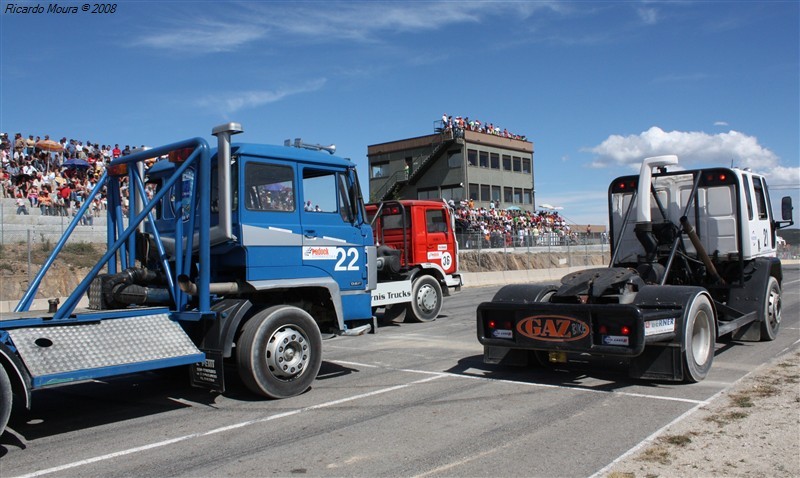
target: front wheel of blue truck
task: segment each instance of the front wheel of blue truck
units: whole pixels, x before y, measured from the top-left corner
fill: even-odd
[[[0,434],[1,436],[4,432],[10,416],[13,400],[13,394],[10,380],[3,366],[0,364]]]
[[[257,313],[244,324],[237,346],[237,361],[240,376],[247,388],[260,395],[270,398],[287,398],[301,394],[309,388],[319,372],[322,356],[322,346],[320,330],[313,318],[306,311],[293,306],[279,305],[267,308]]]

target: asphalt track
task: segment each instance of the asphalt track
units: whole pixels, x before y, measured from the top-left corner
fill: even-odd
[[[467,288],[447,301],[439,320],[423,324],[394,324],[381,327],[378,334],[359,337],[341,337],[325,341],[323,367],[312,389],[297,398],[273,401],[257,399],[236,383],[223,396],[189,387],[184,377],[171,373],[150,373],[53,389],[35,394],[33,412],[13,418],[9,430],[0,439],[0,475],[4,476],[365,476],[541,476],[578,477],[595,475],[647,438],[708,402],[757,367],[797,348],[800,341],[800,269],[795,264],[784,268],[782,328],[775,342],[743,343],[724,340],[718,343],[713,367],[706,381],[692,385],[629,380],[623,370],[599,364],[578,370],[504,368],[482,364],[482,347],[476,341],[474,320],[476,304],[490,299],[498,287]]]

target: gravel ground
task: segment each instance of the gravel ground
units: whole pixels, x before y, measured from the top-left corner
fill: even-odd
[[[702,477],[800,477],[800,352],[795,351],[755,370],[730,389],[716,396],[710,403],[691,412],[600,474],[609,478]]]

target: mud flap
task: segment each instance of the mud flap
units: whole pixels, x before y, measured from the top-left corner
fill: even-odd
[[[682,381],[684,377],[680,344],[649,344],[645,348],[642,354],[632,359],[630,363],[629,374],[630,378],[636,378],[653,380]]]
[[[223,354],[219,351],[203,350],[206,357],[204,361],[191,365],[191,385],[195,387],[208,389],[216,391],[220,393],[225,393],[225,388]]]

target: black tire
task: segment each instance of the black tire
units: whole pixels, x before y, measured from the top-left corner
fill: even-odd
[[[247,388],[260,395],[270,398],[287,398],[301,394],[309,388],[319,372],[322,359],[322,344],[320,330],[313,318],[304,310],[291,306],[280,305],[267,308],[257,313],[244,324],[241,335],[237,343],[237,359],[239,374]]]
[[[10,380],[4,367],[0,363],[0,434],[1,436],[4,432],[10,416],[13,403],[13,394]]]
[[[705,294],[697,294],[691,301],[684,316],[682,343],[681,345],[685,372],[684,377],[685,381],[694,383],[705,379],[713,363],[716,339],[716,331],[713,308],[709,299]]]
[[[439,283],[434,277],[428,275],[424,275],[416,278],[413,283],[412,290],[412,301],[407,307],[406,322],[427,322],[435,320],[442,308],[443,296],[441,287]]]
[[[780,328],[781,316],[781,287],[776,278],[771,276],[766,287],[765,304],[761,312],[761,341],[773,341],[777,336]]]

